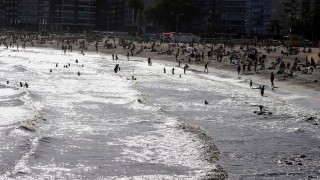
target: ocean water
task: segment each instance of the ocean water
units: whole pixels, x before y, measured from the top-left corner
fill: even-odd
[[[279,89],[266,89],[266,96],[261,97],[259,90],[249,89],[247,80],[222,73],[211,72],[205,75],[200,67],[191,67],[185,76],[182,68],[175,67],[175,74],[171,74],[173,63],[161,64],[153,62],[152,66],[148,66],[146,59],[134,57],[129,61],[121,55],[119,60],[113,61],[109,55],[90,53],[83,55],[77,52],[63,52],[51,49],[28,48],[19,51],[0,49],[0,179],[203,179],[220,165],[227,171],[230,179],[293,179],[320,178],[320,134],[319,127],[305,120],[311,117],[319,118],[320,100],[312,98],[307,95],[295,94]],[[178,128],[181,123],[202,128],[220,150],[219,161],[208,162],[203,155],[206,143],[194,133]],[[273,115],[258,115],[254,112],[259,110],[259,105],[263,105]],[[121,69],[117,74],[113,72],[115,64],[119,64]],[[30,131],[23,128],[26,124],[36,131]],[[19,86],[20,82],[29,84],[28,88]],[[204,105],[206,99],[210,104]],[[167,72],[162,72],[165,67]],[[133,75],[137,80],[132,80]]]

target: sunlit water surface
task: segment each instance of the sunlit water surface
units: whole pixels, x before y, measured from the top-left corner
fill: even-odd
[[[18,51],[4,49],[0,50],[0,165],[0,179],[41,179],[45,178],[72,179],[198,179],[204,177],[207,172],[215,168],[215,164],[207,163],[201,156],[202,143],[195,135],[176,128],[178,121],[183,121],[204,129],[221,151],[219,163],[228,171],[229,179],[291,179],[320,178],[320,134],[319,127],[305,121],[308,117],[319,117],[319,99],[312,99],[307,96],[290,93],[277,88],[275,93],[267,88],[265,97],[260,96],[259,90],[249,89],[247,80],[219,73],[204,74],[201,69],[192,67],[184,76],[183,70],[177,67],[174,76],[171,72],[172,64],[153,64],[149,67],[145,58],[133,58],[129,61],[120,56],[120,60],[114,62],[109,55],[90,53],[83,56],[77,52],[64,54],[60,51],[34,48]],[[40,113],[45,115],[45,121],[38,122],[35,133],[18,128],[21,123]],[[259,110],[258,104],[265,106],[273,115],[258,115],[253,112]],[[28,82],[29,88],[19,87],[19,82]],[[113,73],[115,64],[120,64],[120,72]],[[165,66],[167,73],[162,73]],[[210,104],[203,104],[206,99]],[[132,80],[133,75],[138,80]],[[138,98],[144,103],[138,103]],[[82,75],[77,75],[78,70]]]

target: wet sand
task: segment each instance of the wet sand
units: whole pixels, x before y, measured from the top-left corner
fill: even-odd
[[[259,66],[257,72],[252,71],[244,73],[241,72],[239,76],[244,79],[251,79],[255,82],[258,82],[263,85],[270,86],[270,75],[272,71],[275,75],[275,86],[294,92],[311,95],[312,94],[315,98],[320,98],[320,61],[317,62],[318,58],[319,48],[312,48],[312,53],[307,53],[301,52],[296,55],[292,55],[286,56],[281,54],[281,50],[286,51],[284,47],[278,46],[276,52],[269,53],[268,54],[264,48],[257,48],[260,54],[265,54],[267,58],[266,65],[264,70],[259,70]],[[134,42],[136,49],[130,58],[131,60],[135,57],[142,57],[146,58],[150,57],[152,61],[158,61],[168,63],[173,66],[178,67],[178,61],[176,61],[175,54],[179,48],[181,53],[183,48],[179,47],[169,47],[169,44],[165,43],[162,44],[156,43],[157,52],[151,52],[151,44],[143,44],[136,42]],[[213,60],[208,60],[207,55],[206,57],[207,51],[211,48],[205,48],[201,45],[195,45],[199,52],[204,51],[205,57],[204,62],[195,62],[194,58],[191,58],[191,64],[189,64],[187,54],[179,55],[178,60],[180,60],[182,69],[184,64],[188,64],[191,68],[193,67],[204,68],[204,63],[209,62],[209,72],[222,71],[237,76],[236,71],[237,65],[230,65],[229,56],[224,56],[222,61],[218,62],[213,54]],[[276,69],[267,69],[271,66],[272,62],[275,62],[278,57],[282,57],[285,63],[290,62],[292,67],[295,57],[297,57],[302,65],[305,61],[306,56],[308,56],[310,61],[310,56],[312,56],[316,59],[317,69],[314,69],[312,73],[304,74],[300,71],[296,71],[293,73],[293,77],[283,77],[283,74],[277,74],[279,65]],[[98,53],[102,53],[120,55],[125,56],[121,58],[127,59],[127,53],[130,53],[130,49],[125,49],[119,45],[117,38],[115,42],[116,48],[112,49],[108,49],[104,47],[104,38],[103,42],[99,42],[98,47]],[[34,41],[34,47],[47,47],[61,50],[61,42],[58,47],[56,41],[49,41],[44,44],[40,44]],[[88,50],[80,49],[78,44],[72,44],[73,48],[73,51],[84,51],[84,53],[89,52],[97,52],[93,43],[86,43],[87,49]],[[171,55],[163,53],[169,49],[175,52]],[[142,46],[148,47],[138,54],[136,53]],[[232,49],[241,52],[239,44]],[[229,48],[226,48],[226,51],[233,51]],[[25,45],[31,46],[30,41]],[[114,41],[110,39],[110,44]],[[303,71],[304,67],[300,66]],[[216,49],[217,45],[213,48]]]

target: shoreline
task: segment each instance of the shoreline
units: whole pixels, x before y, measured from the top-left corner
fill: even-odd
[[[320,99],[320,61],[319,59],[317,69],[314,69],[313,73],[304,75],[300,74],[301,72],[297,71],[295,77],[286,78],[282,78],[282,75],[276,75],[275,82],[276,86],[279,86],[281,89],[302,95],[308,95],[316,99]],[[271,83],[269,77],[271,72],[275,72],[277,70],[269,70],[267,69],[258,71],[257,73],[251,72],[244,74],[237,75],[236,69],[236,65],[230,66],[229,63],[228,57],[225,57],[220,64],[216,59],[210,60],[208,65],[209,71],[213,72],[224,73],[240,78],[244,80],[251,80],[256,83],[270,87]],[[164,65],[170,64],[173,67],[179,67],[174,55],[169,55],[155,54],[158,52],[150,52],[150,49],[147,49],[138,54],[134,54],[134,56],[130,56],[130,58],[139,57],[146,58],[150,57],[152,61],[159,62]],[[128,49],[124,49],[117,44],[117,47],[114,49],[108,49],[104,48],[101,41],[98,46],[98,53],[102,53],[106,55],[112,55],[112,54],[125,56],[131,51]],[[34,47],[29,44],[26,44],[26,48],[32,47],[39,48],[50,48],[60,50],[54,42],[50,43],[46,42],[48,43],[42,44],[34,43]],[[183,64],[187,64],[192,67],[193,66],[199,69],[204,68],[204,62],[195,63],[193,59],[190,65],[185,58],[181,58],[181,69]],[[94,54],[96,53],[92,44],[87,44],[88,49],[86,50],[81,49],[78,47],[73,47],[72,52],[79,52],[84,51],[84,53],[88,52]],[[270,65],[272,58],[280,57],[278,53],[270,54],[267,66]],[[295,57],[299,57],[306,55],[301,52],[299,56],[295,56],[283,57],[290,61]],[[313,48],[313,54],[317,53],[320,50],[317,48]],[[166,48],[167,44],[161,46],[158,48]],[[238,47],[234,48],[237,49]]]

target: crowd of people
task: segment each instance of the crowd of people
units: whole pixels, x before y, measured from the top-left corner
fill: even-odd
[[[228,42],[222,44],[214,43],[176,43],[145,41],[127,41],[123,39],[118,39],[114,38],[106,38],[102,47],[98,40],[94,41],[92,49],[89,43],[82,39],[74,42],[62,38],[50,39],[56,41],[58,47],[60,43],[63,52],[72,51],[74,46],[84,55],[84,51],[95,51],[98,53],[112,51],[112,60],[119,60],[118,55],[113,52],[120,54],[126,53],[127,61],[132,56],[147,56],[148,66],[152,65],[151,57],[178,62],[178,66],[182,68],[185,75],[191,65],[204,66],[204,73],[209,73],[209,67],[233,69],[236,69],[238,75],[270,74],[271,86],[274,87],[274,82],[276,78],[289,78],[297,76],[297,72],[301,71],[301,74],[310,74],[317,70],[317,62],[314,56],[309,56],[312,50],[305,50],[299,51],[300,48],[294,48],[282,46],[272,46],[266,43],[258,43],[249,45],[245,44],[236,44]],[[19,35],[0,39],[0,46],[3,45],[7,48],[13,48],[15,43],[18,51],[19,43],[25,48],[27,43],[34,46],[34,36],[17,36]],[[296,54],[306,54],[305,63],[302,63],[301,57]],[[114,70],[115,74],[120,71],[120,67],[118,63]],[[42,44],[48,40],[44,39],[35,43]],[[175,71],[175,66],[170,70],[174,76]],[[264,89],[261,85],[261,94],[263,95]],[[163,72],[166,73],[165,67]],[[185,64],[183,68],[181,64]],[[320,52],[317,57],[319,58]]]

